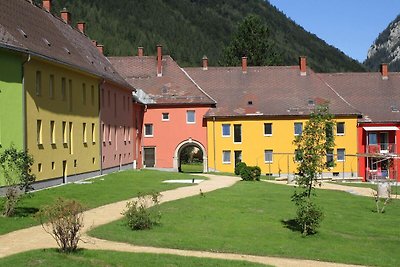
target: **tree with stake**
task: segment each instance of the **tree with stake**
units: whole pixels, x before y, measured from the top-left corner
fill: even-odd
[[[333,133],[334,127],[333,115],[329,113],[329,109],[328,105],[318,105],[310,115],[310,119],[306,124],[304,130],[301,135],[297,136],[293,143],[297,146],[297,157],[300,162],[298,168],[299,175],[297,179],[298,187],[292,197],[292,201],[294,201],[297,207],[297,215],[296,220],[304,236],[315,233],[319,225],[323,218],[323,214],[321,210],[312,199],[315,195],[315,187],[318,183],[317,179],[327,167],[331,167],[333,163],[325,160],[327,153],[332,153],[334,146],[334,137]]]

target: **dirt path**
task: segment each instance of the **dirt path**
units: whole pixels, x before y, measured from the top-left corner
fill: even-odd
[[[97,249],[134,252],[155,253],[169,254],[185,256],[204,257],[223,259],[241,260],[278,266],[294,266],[298,267],[307,266],[353,266],[347,265],[332,263],[307,260],[291,259],[272,257],[245,255],[226,253],[219,253],[199,251],[192,251],[173,249],[148,247],[138,246],[99,239],[88,236],[84,234],[91,228],[106,224],[119,219],[122,217],[121,212],[125,207],[127,200],[122,201],[102,206],[85,212],[84,215],[84,222],[83,237],[88,243],[80,243],[80,247],[91,249]],[[0,258],[11,255],[31,250],[45,248],[52,248],[56,247],[55,240],[43,230],[41,226],[33,227],[16,231],[0,236]],[[201,174],[209,178],[198,185],[179,188],[162,192],[162,196],[161,203],[171,201],[196,195],[201,192],[207,192],[231,186],[241,179],[240,178],[231,176],[222,176]]]

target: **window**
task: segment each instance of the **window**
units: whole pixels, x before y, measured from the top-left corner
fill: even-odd
[[[92,123],[91,131],[92,135],[91,133],[92,137],[92,143],[94,144],[96,142],[95,127],[95,123]]]
[[[145,137],[152,137],[153,135],[153,124],[145,124],[145,134],[144,132]]]
[[[112,138],[112,133],[111,135],[112,130],[111,129],[111,125],[108,125],[108,138],[109,144],[111,144]]]
[[[82,130],[83,138],[83,143],[86,144],[87,142],[87,124],[85,123],[83,123],[83,132]]]
[[[84,82],[82,85],[82,97],[83,105],[86,105],[86,85]]]
[[[42,144],[42,120],[37,120],[37,144],[40,145]]]
[[[337,161],[345,161],[345,149],[343,148],[338,148],[337,151]]]
[[[50,140],[51,144],[55,144],[56,143],[55,140],[55,123],[54,121],[50,121]]]
[[[337,135],[344,135],[345,133],[345,123],[343,122],[338,122],[336,125],[336,129]]]
[[[303,123],[299,122],[295,123],[294,124],[294,135],[301,135],[303,130]]]
[[[130,129],[132,128],[128,127],[128,134],[127,132],[128,136],[128,142],[130,143],[131,142]]]
[[[272,123],[264,123],[264,136],[272,136]]]
[[[102,125],[102,142],[105,143],[106,139],[106,130],[104,122]]]
[[[371,145],[375,145],[379,144],[377,142],[377,134],[375,133],[368,133],[368,144]]]
[[[63,140],[63,144],[66,144],[67,142],[67,125],[66,121],[63,121],[62,124],[62,132]]]
[[[69,83],[69,111],[72,111],[73,107],[73,96],[72,92],[73,90],[72,85],[72,81],[70,78]]]
[[[52,170],[56,169],[55,168],[55,164],[54,160],[51,164]]]
[[[264,161],[267,163],[272,163],[273,161],[273,150],[265,150],[264,153]]]
[[[162,121],[169,121],[169,113],[162,113]]]
[[[95,100],[95,96],[94,87],[92,84],[91,89],[91,105],[94,105]]]
[[[126,131],[126,126],[124,126],[123,129],[124,142],[126,145],[127,140]]]
[[[38,163],[38,172],[42,172],[42,164],[40,163]]]
[[[35,87],[36,91],[36,95],[39,96],[41,95],[41,73],[40,71],[36,71],[36,85]]]
[[[242,141],[242,135],[241,128],[241,124],[235,124],[234,127],[234,143],[241,143]]]
[[[223,163],[227,164],[231,163],[231,151],[229,150],[224,150],[223,153]]]
[[[54,75],[50,75],[49,82],[49,98],[52,99],[54,98]]]
[[[229,137],[231,135],[230,130],[230,124],[222,124],[222,136],[225,137]]]
[[[61,96],[63,101],[67,100],[66,99],[66,78],[62,77],[61,82]]]
[[[333,162],[334,164],[333,160],[334,160],[333,154],[333,150],[328,150],[326,153],[326,163],[327,167],[333,167]]]
[[[187,111],[187,114],[186,119],[187,123],[195,123],[195,111],[191,110]]]

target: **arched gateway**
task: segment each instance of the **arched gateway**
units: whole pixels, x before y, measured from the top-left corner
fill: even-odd
[[[193,146],[196,147],[202,151],[203,159],[203,172],[207,172],[208,170],[208,165],[207,154],[204,146],[199,142],[190,138],[178,144],[178,145],[175,150],[173,160],[173,167],[175,171],[179,170],[181,165],[180,158],[181,153],[183,149],[189,146]]]

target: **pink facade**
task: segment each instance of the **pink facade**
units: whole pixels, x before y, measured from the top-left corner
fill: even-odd
[[[383,178],[396,179],[400,181],[399,175],[400,171],[400,162],[397,156],[400,150],[400,127],[399,129],[400,124],[396,123],[360,123],[358,126],[358,151],[359,155],[358,159],[359,169],[359,175],[365,181]]]
[[[100,106],[100,113],[101,127],[100,131],[101,137],[101,155],[101,169],[106,170],[112,168],[119,168],[133,166],[137,156],[135,147],[137,144],[137,124],[132,117],[132,113],[135,109],[132,100],[132,91],[126,88],[121,88],[107,82],[101,85]]]
[[[202,150],[203,154],[203,162],[205,172],[207,168],[207,153],[206,126],[203,121],[203,117],[210,107],[199,107],[193,106],[183,107],[153,106],[148,108],[144,115],[143,130],[143,139],[142,143],[144,156],[143,157],[143,163],[146,167],[165,168],[177,170],[180,168],[179,157],[180,151],[187,146],[194,146]],[[190,116],[194,115],[194,122]]]

